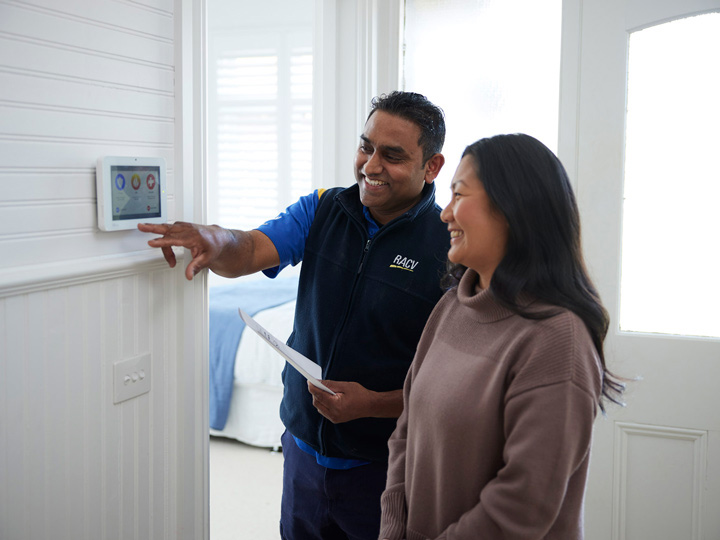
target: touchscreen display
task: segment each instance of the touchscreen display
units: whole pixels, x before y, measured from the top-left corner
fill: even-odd
[[[152,218],[161,216],[160,177],[160,167],[154,166],[111,166],[112,217],[113,221],[120,220]]]

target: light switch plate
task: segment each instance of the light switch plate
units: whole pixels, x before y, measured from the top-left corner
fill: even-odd
[[[114,374],[114,403],[116,404],[146,393],[150,391],[151,385],[151,354],[146,354],[116,362],[113,366]]]

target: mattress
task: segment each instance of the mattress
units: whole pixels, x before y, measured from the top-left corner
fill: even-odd
[[[233,438],[249,445],[279,449],[281,445],[280,440],[284,427],[279,417],[279,408],[283,390],[281,375],[286,361],[253,331],[246,329],[242,334],[235,359],[233,389],[227,421],[223,430],[210,429],[211,435]],[[258,312],[253,318],[273,335],[283,342],[287,341],[292,331],[296,301],[293,300],[279,306]]]

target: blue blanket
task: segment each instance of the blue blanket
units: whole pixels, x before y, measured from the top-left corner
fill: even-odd
[[[298,278],[295,276],[270,280],[241,281],[234,284],[209,288],[209,395],[210,427],[217,430],[223,430],[227,419],[233,388],[235,358],[242,333],[245,325],[238,313],[238,308],[242,308],[247,313],[252,316],[263,310],[278,306],[295,299],[297,294]]]

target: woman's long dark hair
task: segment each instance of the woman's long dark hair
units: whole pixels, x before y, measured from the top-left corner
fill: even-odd
[[[603,344],[609,327],[609,317],[587,272],[581,248],[580,220],[577,205],[567,173],[558,158],[543,144],[535,138],[522,134],[496,136],[479,140],[466,148],[462,156],[472,156],[477,173],[491,202],[505,217],[509,226],[506,253],[492,276],[490,288],[499,302],[520,315],[529,318],[544,318],[552,316],[555,312],[531,313],[523,309],[517,302],[519,293],[527,293],[552,305],[566,308],[579,316],[588,328],[602,365],[602,396],[599,405],[603,412],[605,399],[619,404],[624,387],[624,383],[606,369]],[[466,269],[463,265],[449,264],[443,283],[447,286],[455,286]]]

